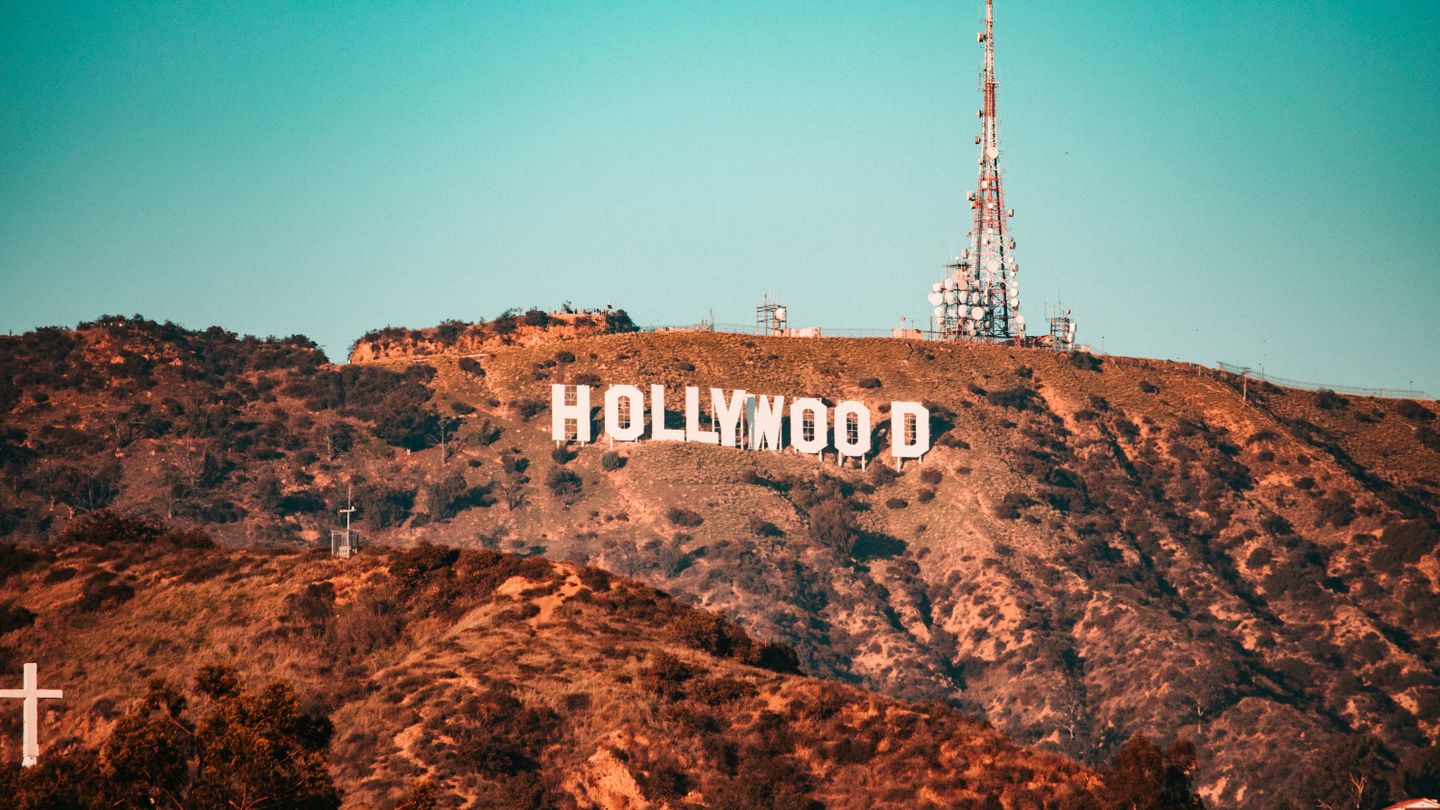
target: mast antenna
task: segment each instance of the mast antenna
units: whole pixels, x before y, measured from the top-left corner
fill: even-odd
[[[986,0],[985,27],[976,37],[985,48],[981,76],[982,106],[978,113],[982,129],[974,141],[980,148],[977,188],[967,195],[973,212],[972,230],[966,235],[969,246],[946,267],[945,279],[933,285],[929,300],[933,308],[934,329],[943,339],[1009,341],[1024,338],[1024,320],[1019,311],[1018,286],[1015,279],[1020,267],[1014,256],[1015,243],[1010,234],[1008,221],[1015,212],[1005,207],[1000,164],[996,92],[998,85],[995,68],[993,0]]]

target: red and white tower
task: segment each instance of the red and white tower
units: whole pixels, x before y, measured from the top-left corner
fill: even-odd
[[[1024,318],[1020,315],[1016,276],[1020,267],[1014,257],[1015,242],[1010,235],[1008,221],[1014,211],[1005,207],[1000,166],[994,45],[993,0],[986,0],[985,30],[977,35],[985,50],[981,81],[984,105],[978,112],[982,130],[974,141],[980,146],[978,187],[967,195],[974,213],[972,229],[967,235],[969,246],[947,266],[944,279],[932,286],[929,300],[933,307],[934,328],[948,339],[1007,341],[1024,337]]]

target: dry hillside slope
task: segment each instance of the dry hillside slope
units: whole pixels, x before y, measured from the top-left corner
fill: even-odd
[[[84,511],[109,504],[197,521],[227,543],[318,544],[350,487],[365,534],[396,544],[433,540],[597,564],[733,617],[753,633],[794,646],[803,671],[903,698],[941,700],[984,716],[1005,733],[1098,764],[1134,732],[1196,740],[1205,795],[1217,806],[1272,807],[1335,768],[1323,752],[1362,739],[1388,768],[1440,737],[1440,564],[1436,557],[1440,463],[1435,404],[1320,395],[1252,384],[1244,401],[1237,380],[1186,364],[1027,350],[883,340],[765,338],[718,334],[605,334],[334,368],[303,340],[263,342],[114,319],[0,342],[11,361],[0,379],[0,459],[9,483],[0,499],[0,529],[17,538],[44,538]],[[653,442],[556,450],[546,432],[551,382],[665,384],[710,386],[869,403],[883,453],[888,426],[881,411],[892,398],[930,402],[937,448],[898,477],[881,463],[863,471],[796,455]]]
[[[419,780],[437,787],[440,805],[485,808],[719,808],[904,807],[1058,806],[1097,787],[1096,776],[1063,757],[1023,749],[988,727],[937,704],[911,704],[784,672],[794,665],[786,650],[757,644],[728,622],[598,569],[478,550],[463,551],[428,545],[405,551],[375,547],[345,562],[312,552],[175,548],[163,540],[10,551],[4,590],[34,615],[4,635],[7,673],[18,650],[44,662],[44,679],[64,684],[65,700],[49,702],[43,717],[48,758],[101,739],[155,677],[183,687],[202,665],[231,664],[249,689],[282,679],[335,725],[328,760],[348,807],[394,807]],[[13,768],[18,712],[0,715],[0,756]]]

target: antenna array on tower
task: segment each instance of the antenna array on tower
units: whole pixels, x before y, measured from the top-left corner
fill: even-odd
[[[934,284],[928,298],[932,309],[932,329],[944,339],[1009,341],[1024,338],[1024,319],[1019,313],[1017,277],[1019,266],[1014,257],[1015,243],[1009,232],[1008,221],[1015,211],[1005,208],[999,157],[994,46],[993,0],[986,0],[985,30],[977,35],[985,49],[981,80],[984,106],[978,111],[982,130],[975,142],[980,145],[978,186],[968,196],[974,214],[968,247],[947,266],[943,280]]]

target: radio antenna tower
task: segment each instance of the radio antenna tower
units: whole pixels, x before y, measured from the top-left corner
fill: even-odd
[[[984,46],[984,61],[981,79],[984,107],[978,111],[982,132],[974,140],[980,147],[978,188],[967,195],[974,213],[972,230],[967,234],[969,246],[947,266],[944,280],[933,284],[929,299],[933,307],[934,328],[944,339],[1006,341],[1024,338],[1024,318],[1020,315],[1016,276],[1020,268],[1014,257],[1015,243],[1009,232],[1008,221],[1015,211],[1005,208],[1000,169],[994,45],[993,0],[986,0],[985,30],[976,36]]]

